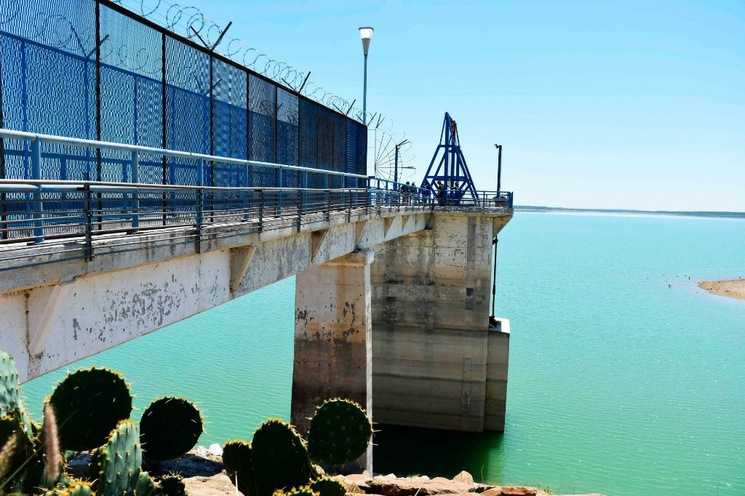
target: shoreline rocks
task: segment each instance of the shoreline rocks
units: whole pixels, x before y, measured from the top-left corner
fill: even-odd
[[[370,475],[366,473],[343,476],[338,476],[348,488],[348,494],[360,494],[384,496],[433,496],[437,495],[460,496],[547,496],[551,494],[537,488],[518,486],[502,486],[475,483],[470,473],[463,471],[451,479],[440,477],[431,478],[424,476],[403,478],[393,475]],[[231,496],[239,494],[222,468],[221,456],[206,448],[200,446],[178,459],[161,463],[157,470],[180,473],[183,477],[188,493],[192,496]],[[597,494],[581,496],[603,496]]]

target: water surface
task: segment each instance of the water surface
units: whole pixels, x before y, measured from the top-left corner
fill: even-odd
[[[745,277],[745,220],[655,216],[530,213],[518,212],[499,237],[497,313],[511,319],[511,357],[505,434],[469,435],[385,426],[376,439],[376,471],[452,476],[464,468],[484,482],[536,485],[558,492],[600,492],[610,495],[745,495],[745,302],[711,295],[696,287],[696,280]],[[273,416],[288,418],[292,370],[294,279],[289,279],[84,361],[117,368],[130,380],[138,415],[158,395],[184,395],[198,402],[209,424],[200,444],[222,443],[231,438],[249,438],[262,419]],[[64,374],[61,370],[23,386],[30,404],[38,411],[44,397]]]

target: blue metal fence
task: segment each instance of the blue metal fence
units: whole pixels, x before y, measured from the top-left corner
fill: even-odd
[[[0,128],[85,139],[123,143],[273,163],[280,163],[362,175],[366,174],[367,133],[364,124],[340,114],[130,12],[109,0],[9,0],[0,17]],[[220,186],[290,187],[299,185],[302,177],[298,171],[278,176],[258,167],[236,172],[210,161],[200,166],[176,157],[142,157],[138,180],[145,183]],[[127,181],[126,156],[116,149],[98,153],[59,145],[54,161],[45,161],[41,175],[45,179],[115,181]],[[28,142],[0,142],[0,179],[32,179]],[[341,181],[333,178],[330,183],[311,186],[341,188]],[[364,186],[360,183],[345,186]]]

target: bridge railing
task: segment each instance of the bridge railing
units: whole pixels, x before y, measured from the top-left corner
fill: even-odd
[[[84,245],[84,258],[93,258],[93,238],[108,234],[183,227],[183,242],[200,243],[204,227],[242,222],[241,233],[251,233],[302,225],[320,220],[328,220],[333,212],[346,211],[350,216],[353,210],[386,206],[401,207],[404,203],[396,192],[370,187],[370,178],[362,175],[137,146],[30,133],[0,129],[0,144],[17,141],[26,149],[30,179],[0,179],[0,270],[24,265],[20,248],[27,243],[38,244],[44,241],[64,240]],[[142,161],[156,162],[175,158],[196,169],[202,184],[201,171],[219,169],[234,173],[243,171],[244,187],[222,187],[198,185],[154,184],[141,180]],[[79,147],[96,162],[96,157],[106,157],[102,165],[121,168],[129,182],[102,182],[83,179],[65,180],[43,178],[50,173],[56,175],[52,162],[61,168],[60,147]],[[289,173],[299,177],[300,187],[265,187],[248,185],[252,175],[262,177],[272,173],[282,185],[282,176]],[[202,167],[208,161],[211,167]],[[416,205],[426,206],[426,201]]]
[[[101,235],[180,227],[184,228],[184,242],[201,243],[203,229],[223,224],[242,223],[241,233],[260,232],[294,226],[299,230],[305,224],[330,219],[332,212],[346,211],[350,217],[354,209],[393,208],[422,208],[431,209],[450,204],[485,207],[512,207],[512,193],[481,192],[477,201],[444,202],[430,191],[412,186],[402,188],[400,184],[384,179],[340,172],[129,145],[30,133],[0,129],[0,144],[12,140],[22,141],[28,149],[29,179],[0,179],[0,269],[18,267],[11,262],[25,243],[38,244],[46,240],[71,240],[84,243],[84,258],[93,258],[93,238]],[[281,180],[283,174],[292,173],[300,177],[301,187],[222,187],[198,185],[154,184],[139,180],[141,160],[162,161],[176,157],[186,165],[193,164],[198,171],[210,170],[202,166],[207,162],[228,171],[244,171],[244,181],[248,183],[252,174],[273,174]],[[129,182],[45,179],[42,175],[42,161],[58,160],[59,146],[83,148],[91,157],[119,154],[114,166],[125,168]],[[309,183],[325,187],[306,187]]]

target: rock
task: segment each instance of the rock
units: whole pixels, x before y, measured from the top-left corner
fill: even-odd
[[[222,456],[223,452],[222,448],[219,444],[215,443],[211,444],[208,450],[209,453],[214,456]]]
[[[369,490],[365,491],[372,494],[379,494],[385,496],[423,496],[443,494],[462,494],[471,492],[474,488],[473,484],[467,484],[460,482],[456,482],[442,477],[438,477],[431,480],[420,478],[409,479],[401,478],[379,477],[374,477],[369,483]]]
[[[189,495],[196,496],[222,496],[238,494],[233,484],[225,473],[221,473],[210,477],[199,476],[184,478],[184,484]]]
[[[501,489],[501,496],[537,496],[538,490],[534,488],[525,487],[519,486],[503,486]]]
[[[474,485],[474,481],[472,475],[466,471],[461,471],[460,473],[455,476],[452,480],[455,482],[460,482],[465,484]]]
[[[491,488],[486,490],[481,493],[481,496],[501,496],[502,494],[501,487],[493,487]]]
[[[424,475],[412,478],[399,478],[394,474],[371,477],[368,473],[347,475],[339,479],[348,487],[348,493],[387,496],[431,496],[436,495],[459,496],[550,496],[539,489],[516,486],[496,486],[475,484],[471,475],[464,471],[455,476],[452,480],[441,477],[430,478]],[[209,448],[199,447],[178,459],[150,465],[147,469],[155,474],[174,472],[179,473],[183,476],[187,491],[192,496],[232,496],[239,494],[223,470],[221,456],[215,454],[214,445]],[[90,455],[81,455],[69,463],[73,470],[79,465],[80,476],[86,476]],[[595,494],[586,496],[603,496]]]

